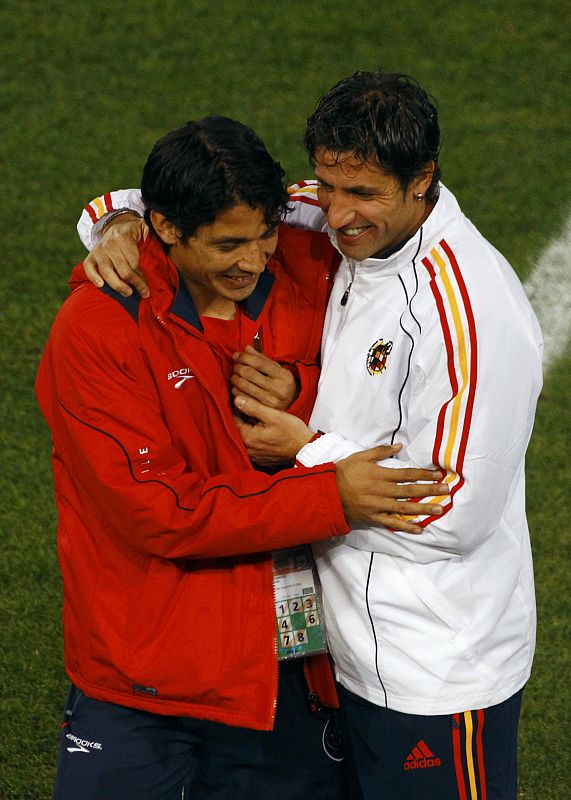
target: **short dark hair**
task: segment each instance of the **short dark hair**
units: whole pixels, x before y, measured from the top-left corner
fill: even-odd
[[[440,133],[436,103],[410,76],[394,73],[386,73],[381,69],[374,72],[359,71],[339,82],[319,100],[315,110],[308,119],[305,137],[305,144],[311,160],[315,165],[316,149],[323,147],[341,156],[351,153],[364,162],[379,165],[398,180],[404,192],[413,179],[424,172],[429,161],[433,160],[436,166],[432,182],[426,194],[427,200],[432,201],[438,197]]]
[[[201,120],[191,121],[167,134],[156,142],[149,156],[143,172],[141,187],[142,197],[147,209],[146,220],[150,225],[150,211],[158,211],[180,230],[183,245],[202,225],[212,223],[218,215],[239,203],[263,210],[265,223],[272,227],[285,216],[287,205],[287,192],[283,184],[284,172],[279,163],[272,158],[263,143],[251,128],[237,121],[221,116],[210,116]]]

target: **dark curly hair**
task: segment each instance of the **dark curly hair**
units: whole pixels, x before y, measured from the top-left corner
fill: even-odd
[[[167,134],[156,142],[144,168],[141,185],[142,197],[147,209],[145,218],[150,227],[150,211],[158,211],[181,231],[181,241],[184,245],[201,225],[212,223],[218,215],[239,203],[263,210],[265,223],[272,226],[285,217],[287,206],[287,192],[283,184],[284,172],[279,163],[271,157],[263,143],[251,128],[237,121],[221,116],[210,116],[201,120],[191,121]]]
[[[362,161],[379,165],[398,180],[404,193],[414,178],[424,173],[429,161],[435,161],[434,176],[425,197],[429,201],[437,200],[439,189],[440,169],[438,165],[440,134],[436,104],[412,77],[401,74],[392,74],[380,70],[373,72],[359,71],[339,82],[319,100],[315,110],[308,119],[304,142],[311,161],[315,165],[317,148],[323,147],[343,157],[352,153]]]

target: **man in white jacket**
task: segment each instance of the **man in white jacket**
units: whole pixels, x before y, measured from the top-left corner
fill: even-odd
[[[331,240],[344,256],[330,298],[322,345],[323,364],[318,396],[308,430],[278,412],[264,411],[251,399],[238,400],[243,411],[263,419],[263,426],[245,430],[244,436],[256,454],[297,451],[297,461],[306,466],[339,458],[381,442],[405,443],[394,464],[445,467],[450,491],[442,517],[416,520],[425,530],[416,538],[381,528],[357,529],[344,540],[314,547],[326,602],[328,635],[337,670],[341,701],[365,798],[415,798],[515,798],[517,728],[522,688],[529,677],[535,641],[535,609],[531,551],[525,513],[524,461],[541,384],[542,339],[537,321],[513,269],[463,215],[454,197],[438,180],[439,131],[436,107],[414,82],[392,74],[358,73],[327,92],[308,121],[306,144],[316,172],[317,184],[297,186],[296,219],[317,227],[321,208]],[[305,444],[319,430],[324,434]]]
[[[346,733],[356,761],[363,797],[393,800],[515,800],[517,730],[522,691],[530,673],[535,641],[535,610],[531,551],[525,513],[524,461],[541,384],[542,341],[539,326],[520,283],[508,263],[464,217],[453,195],[439,183],[439,128],[436,107],[413,80],[399,75],[359,72],[327,92],[308,121],[306,145],[318,179],[294,187],[291,222],[326,230],[343,258],[332,289],[323,337],[321,381],[309,428],[286,413],[268,409],[255,400],[258,381],[243,369],[233,377],[237,406],[262,424],[243,427],[243,436],[255,460],[296,455],[301,467],[341,458],[380,443],[403,442],[401,453],[384,465],[446,468],[450,497],[442,498],[443,516],[410,520],[424,530],[415,537],[380,527],[356,529],[345,539],[314,547],[323,587],[328,637],[337,672]],[[238,365],[256,369],[256,355],[239,357]]]

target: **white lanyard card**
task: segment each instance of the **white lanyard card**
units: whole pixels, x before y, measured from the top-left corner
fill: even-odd
[[[274,588],[278,646],[278,659],[283,660],[327,652],[325,632],[323,623],[320,585],[310,546],[305,545],[273,552]]]

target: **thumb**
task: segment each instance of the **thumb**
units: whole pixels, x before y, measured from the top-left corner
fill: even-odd
[[[364,460],[376,462],[388,458],[397,454],[402,448],[402,444],[395,444],[391,445],[380,445],[363,451],[359,454]]]
[[[269,423],[279,412],[273,409],[269,408],[253,398],[242,395],[237,395],[234,399],[235,406],[244,414],[249,417],[252,417],[264,423]]]

